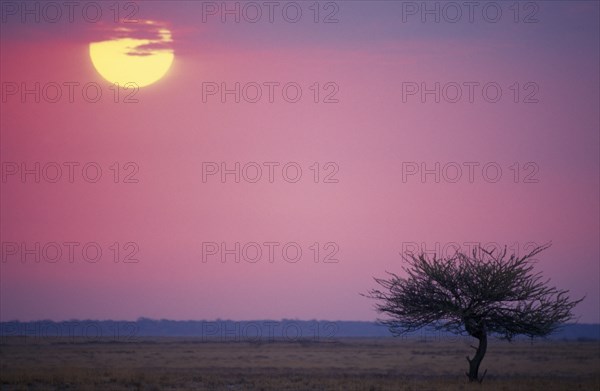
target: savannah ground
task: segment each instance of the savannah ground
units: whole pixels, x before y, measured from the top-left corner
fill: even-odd
[[[102,340],[91,341],[66,339],[27,340],[22,337],[7,337],[0,343],[0,390],[285,390],[576,390],[600,390],[600,342],[528,341],[506,342],[491,340],[481,368],[481,374],[487,368],[488,372],[482,384],[468,382],[465,375],[467,364],[465,356],[473,354],[467,338],[422,340],[418,338],[398,339],[344,339],[313,341],[294,341],[228,342],[186,338],[141,338],[133,342]]]

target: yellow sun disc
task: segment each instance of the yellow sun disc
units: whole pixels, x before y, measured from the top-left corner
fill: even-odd
[[[162,50],[145,49],[143,45],[151,45],[157,42],[143,39],[122,38],[106,41],[90,43],[89,47],[90,57],[95,68],[101,76],[111,83],[118,83],[121,87],[128,83],[134,83],[140,87],[148,86],[162,78],[170,68],[174,58],[173,50]]]

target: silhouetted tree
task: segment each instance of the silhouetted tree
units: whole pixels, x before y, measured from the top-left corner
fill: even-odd
[[[488,335],[493,334],[510,341],[516,335],[535,337],[545,336],[553,332],[563,323],[573,319],[572,310],[581,300],[569,300],[568,291],[549,286],[549,280],[544,280],[540,272],[534,272],[533,257],[551,245],[547,244],[536,248],[520,258],[514,254],[507,258],[506,249],[497,253],[478,248],[470,255],[460,252],[446,259],[410,254],[404,255],[406,278],[388,272],[389,278],[374,278],[381,288],[369,291],[366,296],[380,301],[376,304],[377,311],[388,316],[382,323],[387,325],[394,336],[417,330],[425,326],[432,326],[437,330],[445,330],[460,334],[466,333],[480,341],[472,358],[467,357],[469,368],[467,375],[470,381],[479,380],[479,367],[486,352]]]

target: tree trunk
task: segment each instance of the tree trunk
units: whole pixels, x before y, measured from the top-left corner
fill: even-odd
[[[487,335],[484,330],[475,337],[479,340],[479,344],[476,350],[475,356],[471,359],[467,358],[469,365],[469,372],[467,375],[470,381],[482,381],[483,377],[480,380],[478,375],[479,371],[480,364],[484,357],[487,349]]]

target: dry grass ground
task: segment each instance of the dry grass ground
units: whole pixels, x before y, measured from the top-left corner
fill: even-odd
[[[345,339],[317,342],[209,342],[185,338],[142,339],[136,342],[84,341],[49,339],[33,341],[16,337],[4,339],[0,347],[0,390],[284,390],[545,390],[600,390],[600,347],[598,342],[512,342],[491,341],[482,366],[488,373],[483,384],[469,384],[464,374],[467,368],[466,354],[472,355],[467,339],[422,341],[415,339]]]

